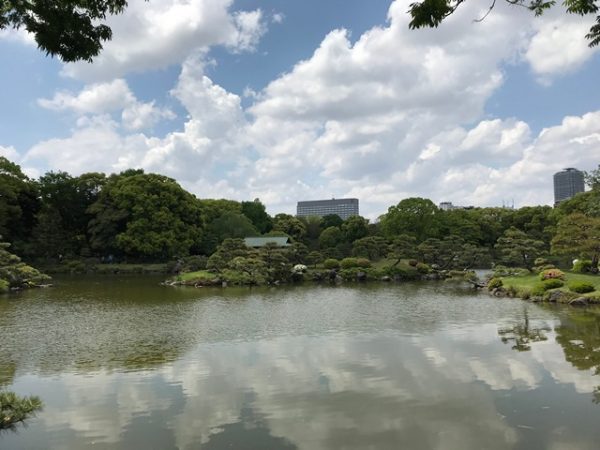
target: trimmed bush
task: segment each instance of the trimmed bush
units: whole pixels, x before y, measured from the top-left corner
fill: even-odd
[[[545,270],[540,273],[540,278],[542,281],[550,279],[564,279],[565,273],[558,269],[547,269],[549,270]]]
[[[341,260],[340,265],[341,269],[348,269],[358,267],[358,263],[357,258],[348,257]]]
[[[415,259],[410,259],[409,261],[408,259],[408,264],[413,267],[416,267],[418,263],[419,262]]]
[[[365,258],[357,258],[356,261],[357,266],[355,267],[366,268],[370,268],[371,266],[371,262],[369,259]]]
[[[337,259],[329,258],[330,259],[326,259],[323,264],[326,269],[339,269],[340,267],[340,263]]]
[[[499,288],[503,286],[503,280],[499,278],[491,278],[488,282],[487,287],[489,291],[492,291],[494,289]]]
[[[577,260],[573,265],[573,272],[578,273],[585,273],[590,272],[591,267],[592,269],[592,264],[591,260]]]
[[[595,288],[592,284],[581,282],[574,281],[569,283],[568,286],[571,291],[578,293],[587,293],[592,292],[596,289]]]
[[[564,282],[562,280],[558,279],[547,279],[542,282],[546,290],[558,288],[564,286]]]
[[[387,275],[396,279],[403,280],[403,281],[416,280],[420,279],[421,275],[419,273],[416,268],[409,265],[403,264],[398,264],[398,265],[385,268],[384,271],[385,275]]]
[[[425,263],[419,263],[415,266],[417,270],[417,271],[422,274],[427,274],[431,272],[431,269],[429,265]]]
[[[0,279],[0,293],[5,293],[9,291],[10,286],[7,280]]]
[[[531,296],[539,297],[543,297],[544,294],[546,290],[546,288],[543,282],[541,282],[534,285],[530,292]]]
[[[543,266],[551,263],[545,258],[543,257],[539,257],[535,259],[534,264],[536,266]]]

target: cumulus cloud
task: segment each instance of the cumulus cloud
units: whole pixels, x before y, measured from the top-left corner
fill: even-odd
[[[261,10],[230,12],[234,0],[154,0],[150,2],[131,2],[125,12],[121,15],[108,17],[107,22],[113,31],[113,39],[105,44],[103,50],[93,63],[81,62],[65,65],[63,71],[66,76],[85,79],[109,79],[131,72],[139,72],[151,69],[159,69],[183,62],[191,53],[205,50],[214,45],[222,45],[234,52],[253,51],[266,29],[265,20]]]
[[[203,50],[187,57],[171,94],[190,114],[182,129],[160,136],[124,132],[118,126],[140,131],[140,124],[165,118],[154,104],[139,104],[123,80],[88,85],[80,94],[62,93],[41,102],[45,107],[95,116],[81,119],[68,139],[43,141],[28,152],[28,158],[46,161],[50,167],[80,171],[140,167],[173,176],[200,196],[226,196],[239,199],[260,197],[272,212],[293,211],[297,199],[355,196],[361,199],[361,212],[373,219],[406,196],[422,196],[453,203],[492,206],[514,199],[516,205],[552,203],[551,174],[566,165],[587,169],[597,164],[600,111],[569,118],[536,134],[519,118],[486,118],[485,104],[505,79],[503,64],[517,62],[520,56],[535,47],[534,17],[502,3],[483,23],[472,24],[473,17],[480,17],[485,7],[469,2],[437,30],[409,30],[405,1],[396,1],[390,6],[387,26],[372,28],[353,41],[345,29],[331,31],[310,57],[276,78],[258,93],[247,89],[245,96],[254,103],[244,110],[240,97],[215,83],[204,71]],[[263,13],[228,15],[236,30],[260,28]],[[249,49],[252,42],[234,38],[238,49]],[[88,143],[97,153],[87,156]],[[129,62],[137,60],[135,54],[128,52]],[[121,124],[113,111],[121,111]]]
[[[598,51],[597,47],[591,49],[588,45],[589,41],[584,37],[589,31],[591,22],[589,18],[575,15],[565,15],[563,11],[553,12],[535,22],[534,27],[535,31],[524,54],[525,60],[529,63],[532,70],[538,77],[539,81],[545,84],[550,84],[553,77],[576,71]]]
[[[138,130],[146,128],[150,128],[162,119],[175,119],[175,114],[168,109],[156,107],[154,101],[146,103],[138,101],[125,80],[121,79],[116,79],[110,82],[93,84],[86,86],[77,94],[66,91],[57,92],[52,99],[39,99],[38,104],[44,108],[56,111],[71,111],[79,115],[112,113],[116,111],[122,111],[121,116],[123,126],[128,130]]]

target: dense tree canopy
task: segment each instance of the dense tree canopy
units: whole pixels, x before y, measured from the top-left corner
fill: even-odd
[[[454,13],[461,4],[465,3],[466,0],[421,0],[410,5],[409,13],[412,17],[409,27],[413,29],[427,27],[437,27],[449,16]],[[574,14],[583,16],[590,15],[594,16],[595,24],[592,25],[589,32],[586,36],[591,47],[600,44],[600,20],[598,0],[564,0],[563,4],[566,8],[566,12],[570,14]],[[555,0],[504,0],[513,5],[524,7],[530,10],[537,16],[556,5]],[[483,20],[492,10],[496,4],[496,0],[490,0],[488,12],[482,17],[474,18],[477,22]]]
[[[173,179],[155,174],[135,174],[130,176],[121,174],[109,178],[97,201],[89,209],[96,216],[90,223],[91,244],[93,248],[107,253],[111,252],[128,256],[135,256],[148,260],[165,260],[175,256],[188,254],[200,245],[203,224],[202,209],[196,198],[184,190]]]
[[[108,15],[121,13],[127,7],[127,0],[62,0],[58,1],[38,0],[0,0],[0,30],[6,28],[22,28],[33,34],[39,49],[43,51],[48,55],[60,57],[63,61],[68,62],[83,60],[91,61],[101,51],[103,42],[111,39],[112,31],[106,24],[102,23]]]

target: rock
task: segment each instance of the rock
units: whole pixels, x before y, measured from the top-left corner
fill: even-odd
[[[367,275],[365,272],[361,271],[359,271],[358,273],[357,271],[356,277],[357,281],[363,282],[367,280]]]
[[[335,281],[338,276],[337,271],[334,269],[332,269],[328,274],[328,276],[331,281]]]
[[[228,286],[227,282],[225,281],[224,280],[221,284],[222,287],[225,288]]]
[[[507,294],[506,290],[500,287],[496,288],[494,288],[491,292],[493,296],[498,297],[503,297],[507,296]]]
[[[536,303],[541,302],[543,301],[543,297],[539,296],[533,296],[528,299],[532,302]]]
[[[381,279],[381,281],[385,282],[389,282],[391,281],[391,277],[387,276],[383,276]]]
[[[337,275],[336,276],[334,280],[336,284],[341,284],[343,282],[343,278],[341,276]]]
[[[549,292],[547,299],[548,302],[555,303],[564,301],[565,294],[562,291],[556,290]]]
[[[569,304],[571,306],[587,306],[588,304],[588,299],[585,297],[579,297],[570,301]]]

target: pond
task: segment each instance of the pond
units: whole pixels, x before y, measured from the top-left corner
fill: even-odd
[[[156,277],[59,277],[56,287],[0,298],[0,387],[25,395],[40,395],[45,410],[16,430],[0,433],[1,449],[317,449],[597,449],[600,441],[600,317],[598,311],[543,307],[516,299],[496,299],[463,286],[443,282],[363,286],[355,285],[209,289],[162,287]]]

